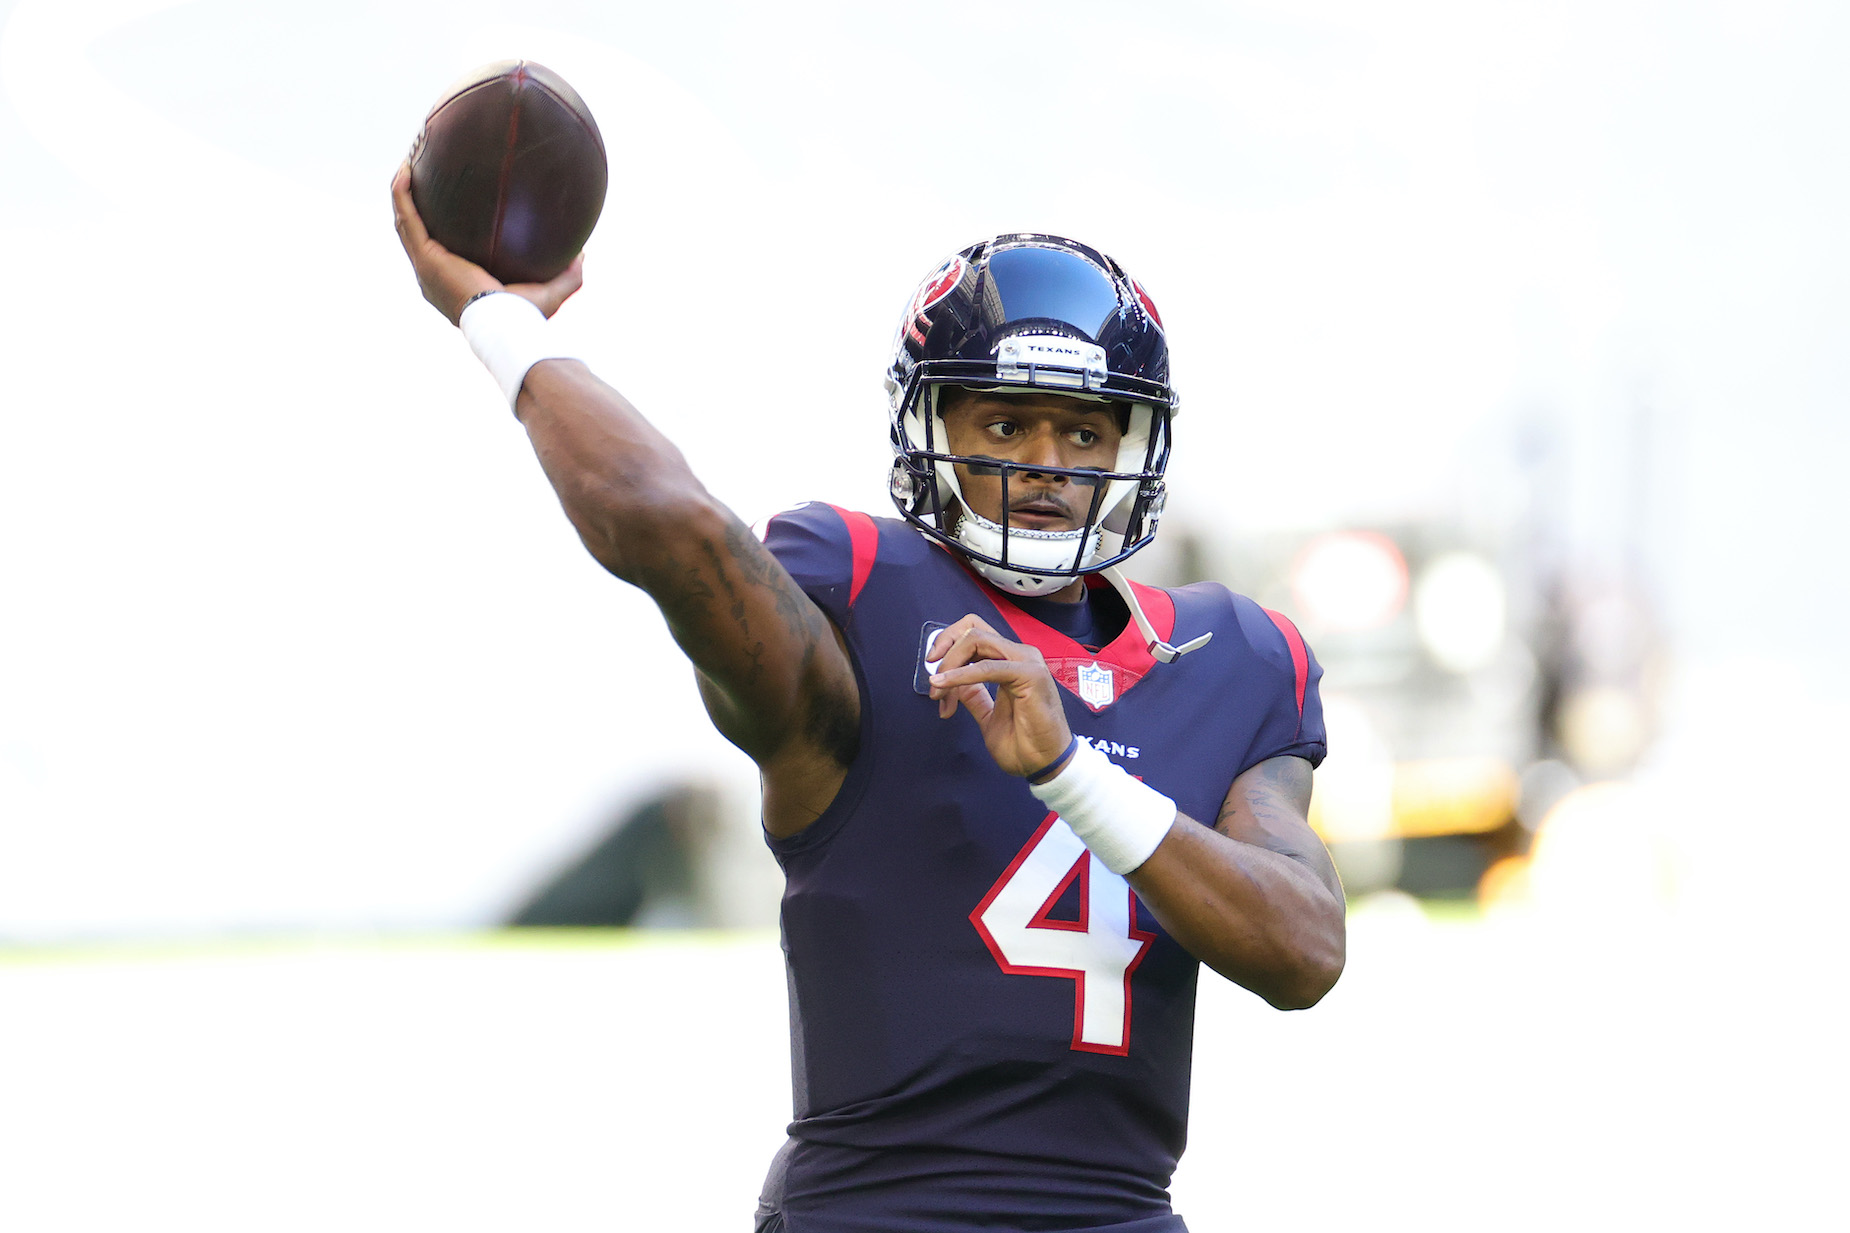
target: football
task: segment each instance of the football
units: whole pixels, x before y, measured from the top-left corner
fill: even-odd
[[[410,153],[412,197],[430,235],[450,250],[475,262],[504,283],[545,282],[564,270],[583,247],[599,219],[609,180],[602,134],[582,99],[561,76],[532,61],[510,60],[483,66],[452,87],[430,111]]]

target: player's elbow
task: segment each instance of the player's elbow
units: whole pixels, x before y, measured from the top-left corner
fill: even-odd
[[[1308,1009],[1316,1005],[1333,988],[1341,974],[1341,962],[1332,967],[1321,967],[1294,977],[1290,982],[1283,984],[1274,992],[1266,995],[1266,1001],[1276,1009],[1289,1011]]]
[[[674,568],[685,556],[685,539],[712,534],[723,514],[710,495],[684,468],[665,468],[603,478],[585,491],[579,501],[568,503],[568,514],[590,554],[609,571],[624,580],[647,588],[651,579]]]
[[[1279,1010],[1303,1010],[1315,1005],[1336,985],[1346,963],[1346,943],[1344,927],[1340,919],[1331,926],[1316,930],[1296,947],[1291,963],[1278,972],[1270,987],[1259,991],[1269,1004]]]

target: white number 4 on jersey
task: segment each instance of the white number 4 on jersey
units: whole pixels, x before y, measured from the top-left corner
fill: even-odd
[[[1004,973],[1067,978],[1076,981],[1073,1050],[1123,1055],[1128,1053],[1131,1006],[1130,978],[1155,935],[1136,928],[1134,895],[1124,878],[1107,870],[1058,816],[1051,813],[969,917]],[[1077,879],[1080,887],[1078,920],[1053,920],[1048,914]]]

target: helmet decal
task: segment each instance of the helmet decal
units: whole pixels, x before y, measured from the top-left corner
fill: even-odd
[[[927,313],[956,288],[970,268],[963,256],[959,254],[951,257],[919,286],[907,310],[904,321],[904,330],[921,347],[927,342],[919,327],[929,325]]]
[[[1147,292],[1137,280],[1133,278],[1128,280],[1144,310],[1148,313],[1159,329],[1164,328],[1160,314]]]

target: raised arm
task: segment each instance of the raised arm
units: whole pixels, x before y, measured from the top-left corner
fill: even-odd
[[[646,591],[660,608],[676,641],[695,665],[703,699],[719,731],[757,761],[764,773],[766,825],[774,834],[795,834],[821,813],[839,787],[857,745],[860,701],[849,656],[840,634],[743,523],[696,480],[680,451],[623,397],[576,360],[548,359],[530,368],[514,407],[570,520],[593,557],[614,575]],[[479,293],[506,290],[527,298],[550,316],[580,285],[579,262],[549,284],[503,287],[490,274],[430,240],[411,202],[408,171],[402,167],[392,183],[397,228],[427,300],[453,322]]]

